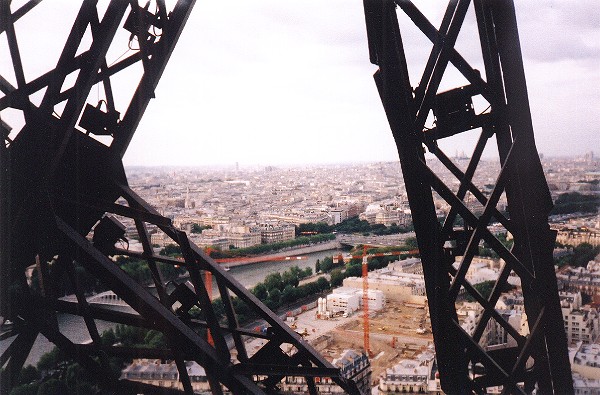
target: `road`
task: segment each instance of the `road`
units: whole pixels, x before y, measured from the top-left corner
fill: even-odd
[[[407,238],[416,237],[414,232],[405,233],[379,236],[374,235],[366,236],[354,234],[337,234],[336,240],[343,244],[352,245],[354,246],[359,244],[377,246],[379,247],[396,246],[402,245]]]

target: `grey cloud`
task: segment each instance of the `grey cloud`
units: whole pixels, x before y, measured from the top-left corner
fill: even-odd
[[[524,56],[536,61],[549,62],[571,59],[578,60],[597,60],[600,53],[600,2],[593,0],[562,1],[547,0],[540,2],[522,2],[517,4],[517,15],[519,20],[522,44],[524,48]]]

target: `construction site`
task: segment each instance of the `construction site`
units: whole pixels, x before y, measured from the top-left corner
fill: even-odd
[[[385,369],[398,363],[403,359],[411,359],[417,354],[433,344],[433,339],[430,329],[430,324],[424,308],[397,306],[390,303],[382,310],[371,314],[369,321],[370,345],[373,350],[377,350],[376,354],[371,356],[372,377],[376,380]],[[344,318],[334,318],[339,321],[335,327],[312,340],[308,339],[315,348],[326,355],[338,355],[343,349],[363,349],[364,321],[358,316]],[[312,324],[318,327],[322,323],[313,321],[314,322],[306,322],[307,328]],[[299,319],[301,328],[305,322],[303,317]]]

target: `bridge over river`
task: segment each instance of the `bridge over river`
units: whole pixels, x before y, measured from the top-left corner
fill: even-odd
[[[354,247],[358,245],[367,245],[375,247],[386,247],[403,245],[405,240],[411,237],[415,237],[415,233],[412,232],[398,234],[377,236],[378,235],[369,235],[367,236],[355,234],[336,234],[336,240],[343,246],[350,246]]]

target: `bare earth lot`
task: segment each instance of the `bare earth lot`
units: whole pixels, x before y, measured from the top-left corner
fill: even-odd
[[[373,372],[372,377],[375,382],[386,367],[391,367],[402,359],[411,358],[426,348],[433,341],[430,329],[430,325],[425,309],[408,306],[390,301],[382,311],[372,313],[369,320],[370,334],[370,346],[372,353],[371,361]],[[345,349],[351,348],[357,350],[362,350],[364,342],[363,329],[363,312],[356,312],[353,316],[345,318],[339,317],[327,320],[316,319],[316,310],[312,310],[299,315],[295,324],[295,329],[298,333],[305,334],[305,339],[311,343],[314,347],[330,359],[337,357]],[[426,334],[420,334],[416,332],[420,328],[426,328]]]

